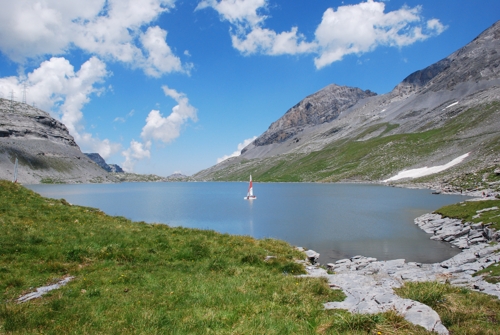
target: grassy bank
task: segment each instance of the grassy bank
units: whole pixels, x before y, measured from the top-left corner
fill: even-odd
[[[342,292],[331,290],[325,280],[294,277],[304,269],[293,260],[305,257],[285,242],[271,239],[256,240],[250,237],[219,234],[214,232],[132,222],[122,217],[111,217],[96,209],[71,205],[64,201],[44,198],[19,185],[0,180],[0,300],[0,333],[17,334],[275,334],[400,334],[429,334],[425,330],[409,323],[392,312],[373,315],[360,315],[338,310],[324,311],[323,302],[343,300]],[[69,275],[76,277],[65,286],[24,304],[17,304],[16,299],[22,294],[34,291],[34,288],[54,283]],[[451,325],[460,325],[458,316],[468,311],[448,311]],[[488,312],[491,317],[488,325],[492,327],[497,323],[498,317]],[[474,294],[457,297],[459,303],[463,303]],[[476,294],[486,301],[499,301],[494,298]],[[443,301],[443,310],[451,306],[448,299]],[[475,326],[467,326],[464,333],[471,333]],[[276,256],[267,261],[265,256]],[[410,287],[410,293],[419,291]]]
[[[490,200],[486,201],[471,201],[445,206],[435,212],[446,217],[460,219],[464,222],[480,223],[481,221],[485,225],[496,230],[500,230],[500,200]],[[477,275],[485,275],[485,280],[491,283],[496,283],[500,282],[500,264],[493,264],[478,272]]]
[[[295,333],[311,333],[329,317],[322,309],[322,302],[342,299],[342,294],[330,290],[326,282],[316,279],[301,279],[291,276],[304,270],[293,260],[304,256],[283,242],[270,239],[260,240],[212,232],[132,222],[122,217],[110,217],[96,209],[69,205],[64,201],[43,198],[19,185],[0,181],[0,301],[0,332],[27,333],[80,333],[84,334],[143,333],[152,334],[159,333],[265,333],[272,334]],[[17,297],[38,287],[53,283],[68,275],[76,276],[68,285],[41,298],[21,305],[14,303]],[[266,255],[277,257],[265,262]]]

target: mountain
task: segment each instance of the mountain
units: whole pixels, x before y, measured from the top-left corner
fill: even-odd
[[[47,113],[29,105],[0,98],[0,179],[13,180],[14,164],[16,157],[19,161],[18,176],[18,181],[26,184],[49,183],[58,183],[111,182],[117,180],[83,154],[64,124],[53,118]]]
[[[103,169],[108,172],[123,173],[124,173],[124,171],[119,165],[115,164],[107,164],[105,160],[101,157],[99,153],[85,153],[85,155],[93,161],[99,166]]]
[[[108,166],[109,166],[111,170],[110,172],[119,173],[125,173],[125,172],[119,165],[115,164],[108,164]]]
[[[108,172],[112,172],[112,170],[111,168],[100,155],[99,153],[86,153],[84,154],[99,166],[103,169]]]
[[[445,164],[462,155],[470,153],[464,162],[444,173],[424,179],[430,181],[445,178],[447,174],[466,174],[500,163],[500,22],[497,22],[464,47],[442,60],[408,76],[389,93],[379,95],[356,88],[331,85],[307,97],[290,109],[266,131],[243,150],[240,156],[231,158],[192,176],[198,180],[247,180],[249,173],[258,181],[382,181],[404,170]]]

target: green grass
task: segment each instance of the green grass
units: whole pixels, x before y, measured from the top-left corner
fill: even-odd
[[[416,283],[408,282],[402,287],[395,290],[397,294],[404,298],[415,300],[423,303],[433,308],[439,315],[444,326],[447,327],[451,334],[500,334],[500,301],[495,297],[476,292],[463,288],[454,287],[448,284],[443,284],[435,282],[426,282]]]
[[[326,146],[322,150],[305,154],[293,154],[283,155],[261,159],[238,161],[214,173],[211,178],[215,180],[232,180],[245,181],[251,173],[255,180],[265,182],[273,181],[282,182],[309,182],[313,181],[328,182],[346,181],[350,180],[363,181],[381,180],[418,163],[440,150],[444,151],[449,147],[465,146],[473,142],[475,138],[463,138],[461,135],[472,129],[480,129],[482,125],[486,124],[493,114],[498,112],[500,103],[496,102],[467,110],[450,119],[440,128],[432,129],[432,125],[423,128],[420,132],[405,134],[390,134],[398,125],[385,123],[373,125],[354,138],[338,140]],[[483,150],[485,154],[492,155],[500,152],[499,137],[483,141],[478,150]],[[379,135],[365,140],[361,140],[372,133],[379,133]]]
[[[442,207],[434,212],[446,217],[460,219],[464,222],[471,222],[476,223],[483,222],[485,225],[489,224],[489,227],[500,230],[500,200],[489,200],[485,201],[469,201]],[[498,207],[499,209],[487,211],[479,214],[479,217],[473,217],[478,215],[477,211],[488,209],[494,207]]]
[[[0,301],[0,333],[28,334],[32,333],[119,334],[201,334],[214,332],[221,334],[283,334],[288,333],[313,334],[319,325],[327,323],[330,317],[323,309],[323,302],[343,300],[343,294],[329,289],[326,280],[294,277],[304,269],[293,260],[304,257],[285,242],[272,239],[257,240],[247,236],[232,236],[211,231],[197,230],[131,222],[125,218],[108,216],[96,209],[69,205],[66,201],[43,198],[19,185],[0,181]],[[24,304],[18,304],[14,301],[22,294],[29,292],[35,288],[56,282],[68,274],[76,277],[69,284],[40,298]],[[277,258],[264,261],[269,254]]]
[[[490,283],[495,284],[500,283],[500,264],[498,263],[494,263],[496,264],[492,264],[486,268],[475,273],[474,276],[483,275],[484,280],[485,280]]]

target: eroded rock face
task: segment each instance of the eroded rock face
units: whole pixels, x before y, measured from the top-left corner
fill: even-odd
[[[43,182],[54,183],[111,182],[117,180],[84,155],[64,124],[51,117],[48,113],[23,103],[14,102],[4,99],[0,99],[0,179],[12,180],[14,173],[14,164],[16,157],[19,161],[18,172],[18,182],[28,184],[35,184]]]
[[[47,139],[54,142],[74,147],[78,147],[74,139],[69,133],[65,125],[59,121],[53,118],[47,113],[41,110],[26,104],[15,102],[0,98],[0,137],[14,139],[19,138],[42,139]]]
[[[254,145],[259,146],[268,145],[274,143],[280,143],[294,136],[301,131],[306,126],[312,126],[330,122],[335,119],[344,111],[356,104],[359,100],[377,95],[369,90],[364,91],[358,88],[343,86],[332,84],[317,92],[307,97],[291,108],[279,119],[270,125],[269,129],[254,141]]]

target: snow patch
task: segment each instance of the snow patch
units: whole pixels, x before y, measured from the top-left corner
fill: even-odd
[[[425,176],[429,175],[443,171],[460,163],[467,157],[468,157],[470,153],[467,153],[459,157],[458,157],[446,164],[432,167],[425,167],[416,169],[406,170],[401,171],[397,175],[383,181],[384,182],[393,181],[406,178],[416,178]]]
[[[443,109],[443,111],[448,108],[458,104],[458,100],[457,102],[455,102],[449,105]]]

